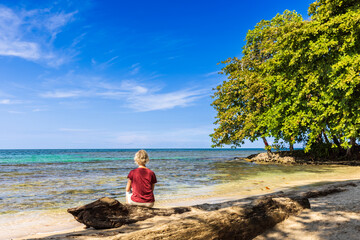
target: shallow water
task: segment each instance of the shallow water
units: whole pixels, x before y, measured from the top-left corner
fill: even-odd
[[[34,210],[45,210],[72,207],[92,201],[104,196],[120,198],[124,197],[124,190],[127,179],[127,175],[131,169],[136,168],[133,159],[136,150],[97,149],[99,150],[0,150],[0,197],[0,214],[13,213]],[[205,186],[217,184],[233,180],[225,175],[218,175],[217,165],[238,156],[243,157],[262,150],[225,150],[203,149],[156,149],[148,150],[151,160],[147,166],[156,173],[158,180],[156,187],[156,194],[161,200],[163,196],[186,190],[200,189]]]
[[[133,161],[133,156],[137,150],[0,150],[0,215],[0,239],[7,239],[35,234],[42,232],[54,232],[58,230],[79,226],[64,209],[82,205],[105,196],[114,197],[123,202],[125,197],[124,190],[126,184],[128,171],[136,167]],[[151,159],[148,167],[156,173],[158,181],[155,188],[156,206],[167,206],[188,205],[220,201],[266,193],[291,187],[298,187],[306,184],[349,179],[360,179],[360,167],[324,166],[300,166],[260,165],[240,160],[234,160],[235,157],[243,157],[263,151],[259,149],[242,149],[238,150],[218,149],[154,149],[148,151]]]
[[[183,205],[192,205],[209,202],[218,202],[226,200],[235,199],[256,195],[260,195],[282,190],[297,189],[305,187],[315,184],[323,184],[334,181],[340,181],[354,179],[360,179],[360,167],[343,166],[335,165],[318,166],[312,165],[300,165],[296,166],[286,165],[273,165],[269,164],[263,165],[247,162],[243,160],[229,160],[211,163],[211,167],[214,171],[206,175],[217,184],[203,186],[199,189],[195,189],[192,191],[180,190],[175,193],[164,195],[158,204],[165,206],[179,206],[179,202]]]

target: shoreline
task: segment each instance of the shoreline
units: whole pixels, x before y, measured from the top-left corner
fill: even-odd
[[[177,216],[172,216],[165,220],[163,217],[157,217],[133,224],[115,229],[100,230],[88,229],[84,230],[84,225],[76,222],[77,226],[75,227],[51,232],[34,234],[19,238],[12,238],[15,239],[42,239],[46,240],[55,239],[103,239],[108,240],[113,239],[118,236],[124,236],[124,234],[119,235],[119,231],[129,233],[142,229],[142,225],[151,225],[157,226],[166,223],[170,219],[175,220]],[[353,182],[357,184],[358,194],[360,199],[360,178],[356,179],[352,179],[348,180],[344,179],[328,182],[314,182],[310,184],[300,185],[296,185],[280,190],[286,193],[291,192],[305,192],[310,190],[319,189],[336,184]],[[235,195],[231,197],[218,197],[208,198],[201,201],[197,200],[195,205],[195,200],[191,201],[185,201],[174,203],[173,204],[177,206],[187,206],[196,205],[207,202],[211,205],[221,203],[225,203],[229,201],[242,201],[245,203],[250,201],[249,199],[259,198],[258,197],[277,193],[278,191],[274,191],[265,194],[251,195],[244,197],[236,197]],[[350,194],[348,190],[341,194]],[[165,207],[163,204],[158,207]]]

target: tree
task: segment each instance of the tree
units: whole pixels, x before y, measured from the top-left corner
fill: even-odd
[[[218,112],[215,132],[211,135],[215,146],[220,146],[224,144],[241,145],[245,139],[254,140],[260,137],[272,136],[277,140],[283,139],[291,144],[306,141],[306,150],[310,150],[314,144],[325,143],[330,147],[350,149],[354,147],[360,135],[360,63],[360,5],[359,1],[349,0],[319,0],[309,6],[310,21],[304,20],[295,12],[286,11],[269,21],[262,20],[254,29],[248,32],[242,58],[235,58],[226,60],[223,72],[229,79],[215,89],[213,105]]]
[[[217,111],[217,119],[215,123],[219,125],[211,136],[215,147],[225,144],[230,144],[234,146],[240,146],[246,138],[252,141],[262,138],[266,147],[268,147],[265,137],[270,136],[269,126],[263,118],[264,113],[270,109],[271,103],[268,98],[267,91],[270,87],[266,81],[262,81],[264,69],[264,64],[276,53],[276,49],[272,47],[277,40],[278,36],[283,33],[280,30],[282,26],[286,26],[291,22],[302,22],[301,16],[295,12],[286,11],[282,14],[279,14],[269,21],[263,20],[255,26],[255,29],[249,31],[246,37],[246,44],[243,49],[243,56],[241,59],[237,58],[229,59],[222,63],[228,64],[224,67],[222,72],[228,76],[228,81],[224,81],[223,84],[217,87],[213,97],[215,99],[212,105]]]
[[[359,73],[359,30],[358,26],[360,14],[358,1],[335,1],[319,0],[311,5],[309,9],[312,20],[306,21],[297,28],[282,35],[278,39],[276,46],[280,51],[272,58],[267,67],[267,76],[273,80],[270,85],[274,88],[268,92],[281,95],[282,99],[286,99],[290,104],[288,114],[282,113],[283,118],[282,129],[298,129],[297,133],[307,134],[307,150],[311,149],[312,144],[321,141],[323,135],[325,139],[340,139],[343,147],[349,148],[348,142],[355,146],[355,138],[359,136]],[[287,84],[285,91],[280,87]]]

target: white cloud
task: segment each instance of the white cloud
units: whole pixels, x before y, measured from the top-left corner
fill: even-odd
[[[119,91],[106,91],[104,92],[99,92],[95,94],[98,96],[99,96],[107,98],[117,98],[124,97],[128,94],[127,93]]]
[[[220,71],[213,71],[215,72],[210,72],[205,74],[204,76],[206,77],[215,76],[213,75],[218,75]]]
[[[47,111],[47,109],[40,108],[36,108],[31,111],[33,112],[40,112]]]
[[[170,109],[177,107],[185,107],[190,105],[198,99],[203,97],[209,95],[208,90],[202,89],[185,89],[176,91],[168,92],[163,93],[161,88],[157,87],[145,87],[140,85],[135,82],[128,81],[124,81],[121,85],[123,91],[126,91],[126,95],[122,92],[121,96],[125,96],[127,103],[127,107],[131,108],[136,111],[141,112]]]
[[[6,105],[15,104],[19,104],[23,103],[23,101],[17,100],[5,99],[1,99],[0,102],[0,104]]]
[[[52,33],[54,33],[58,32],[60,28],[66,25],[73,17],[77,12],[76,10],[75,12],[67,13],[62,12],[54,14],[49,14],[49,17],[47,18],[47,22],[44,23],[45,27]]]
[[[189,88],[172,91],[166,91],[158,85],[139,83],[132,80],[125,80],[119,83],[111,83],[100,78],[99,77],[75,75],[72,73],[71,73],[54,81],[48,80],[48,83],[62,83],[66,82],[67,87],[59,85],[60,86],[49,85],[53,90],[45,92],[40,94],[41,97],[46,98],[97,98],[110,99],[118,101],[125,107],[140,112],[171,109],[177,107],[186,107],[192,105],[197,100],[203,97],[210,95],[210,89]]]
[[[106,61],[101,63],[99,63],[95,60],[93,59],[91,60],[92,64],[98,68],[98,69],[103,70],[109,67],[114,64],[119,57],[120,56],[115,56]]]
[[[47,98],[70,98],[84,96],[84,92],[80,91],[50,91],[52,92],[47,92],[39,95],[42,97]]]
[[[7,104],[11,104],[11,100],[9,99],[2,99],[1,101],[0,99],[0,104],[5,104],[3,105]]]
[[[93,130],[87,129],[81,129],[67,128],[60,128],[59,131],[64,132],[88,132]]]
[[[22,58],[29,60],[38,60],[40,57],[40,52],[39,47],[36,43],[19,41],[11,42],[0,41],[0,55],[7,56],[14,56]]]
[[[175,107],[184,107],[188,106],[198,99],[204,96],[204,90],[181,90],[173,92],[165,93],[154,93],[146,94],[130,95],[127,100],[129,103],[129,107],[137,111],[142,112],[150,111],[159,110],[171,109]]]
[[[208,143],[210,146],[210,140],[209,135],[212,131],[213,126],[211,125],[209,126],[200,126],[192,128],[174,129],[169,130],[153,131],[128,131],[116,134],[116,142],[118,146],[123,147],[139,147],[143,148],[160,147],[166,147],[170,146],[177,147],[205,147],[203,143]]]
[[[131,66],[131,68],[130,75],[134,75],[138,74],[141,68],[140,64],[138,63],[134,64]]]
[[[114,87],[114,90],[102,92],[98,92],[97,95],[110,98],[119,99],[125,99],[127,103],[126,107],[130,108],[136,111],[141,112],[160,110],[171,109],[177,107],[185,107],[190,105],[198,99],[203,97],[209,95],[208,90],[200,89],[186,89],[175,91],[163,93],[161,88],[157,87],[147,87],[140,85],[135,82],[127,81],[123,81],[119,91],[118,87]]]
[[[141,86],[133,82],[129,81],[123,81],[121,85],[121,89],[125,91],[127,91],[133,94],[145,94],[149,92],[149,89],[143,86]]]
[[[19,111],[15,111],[12,110],[8,111],[8,113],[15,114],[24,114],[24,112]]]
[[[53,42],[63,26],[72,20],[76,12],[66,13],[61,12],[55,13],[50,12],[48,9],[39,9],[28,11],[25,10],[16,12],[11,9],[4,6],[0,6],[0,55],[5,56],[10,56],[22,58],[30,61],[43,62],[51,66],[58,66],[64,63],[68,57],[63,54],[57,53],[53,50]]]

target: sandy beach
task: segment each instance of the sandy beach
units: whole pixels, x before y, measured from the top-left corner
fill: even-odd
[[[297,216],[292,216],[277,225],[272,229],[267,231],[263,234],[255,238],[257,240],[270,240],[281,239],[304,240],[352,240],[359,239],[360,233],[360,206],[359,202],[360,196],[360,181],[353,181],[358,186],[354,187],[347,187],[347,190],[343,192],[332,194],[318,198],[310,199],[311,209],[306,209]]]
[[[357,186],[348,185],[344,187],[345,191],[317,198],[310,198],[311,209],[306,209],[296,216],[292,216],[278,224],[273,228],[254,238],[259,240],[266,239],[310,239],[314,240],[333,239],[347,239],[345,240],[358,239],[360,232],[360,205],[357,203],[360,198],[360,179],[351,179],[353,180],[328,182],[319,182],[315,184],[305,185],[300,187],[290,188],[284,192],[296,191],[300,194],[308,191],[319,190],[329,187],[345,183],[353,183]],[[164,224],[174,221],[178,221],[197,212],[192,212],[183,214],[176,214],[169,217],[156,217],[115,229],[99,230],[91,229],[84,229],[84,226],[74,221],[73,228],[69,228],[62,231],[35,234],[30,236],[15,238],[14,239],[85,239],[103,239],[107,240],[122,239],[129,233],[149,228],[155,229]],[[245,204],[254,199],[254,196],[246,198],[238,199],[237,204]],[[214,198],[207,201],[214,204],[225,200],[224,198]],[[191,205],[192,201],[187,202],[179,202],[178,205]],[[228,200],[235,200],[235,196],[225,199]],[[235,203],[228,203],[223,206],[230,206]]]

